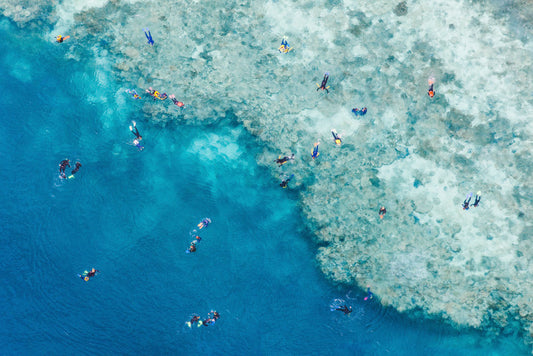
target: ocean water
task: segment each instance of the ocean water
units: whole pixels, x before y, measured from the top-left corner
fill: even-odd
[[[518,330],[513,334],[496,336],[469,329],[458,330],[445,323],[405,314],[380,306],[380,295],[368,303],[363,300],[365,292],[353,286],[334,285],[324,277],[316,262],[317,245],[302,218],[295,191],[281,189],[267,169],[256,164],[256,157],[264,153],[260,142],[240,127],[232,115],[216,117],[207,125],[189,125],[185,122],[162,124],[150,123],[142,113],[144,104],[127,97],[122,86],[95,59],[71,60],[66,55],[68,48],[34,36],[3,19],[1,23],[0,63],[1,87],[0,156],[5,165],[1,173],[3,203],[0,208],[2,235],[0,258],[3,278],[0,344],[2,355],[66,354],[181,354],[191,352],[226,355],[325,355],[506,355],[528,354]],[[196,254],[185,254],[194,226],[206,215],[214,221],[204,232]],[[188,329],[184,324],[194,312],[204,317],[214,308],[222,315],[215,326]],[[67,157],[83,164],[75,179],[63,180],[58,177],[58,162]],[[354,309],[349,317],[329,310],[329,305],[335,298],[342,298]],[[133,137],[128,128],[132,119],[137,122],[145,148],[141,153],[131,144]],[[102,272],[87,283],[77,278],[77,274],[94,266]]]

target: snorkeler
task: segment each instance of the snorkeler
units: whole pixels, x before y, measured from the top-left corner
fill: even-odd
[[[78,172],[80,167],[82,166],[80,162],[76,162],[75,167],[71,172],[71,175],[67,178],[70,179],[74,178],[74,175]]]
[[[314,147],[312,153],[312,158],[314,159],[318,157],[319,155],[319,146],[320,142],[319,141],[314,143]]]
[[[149,87],[149,89],[146,89],[146,92],[155,99],[164,100],[166,100],[168,97],[169,96],[165,93],[161,94],[160,92]]]
[[[125,90],[126,93],[131,94],[134,99],[141,99],[141,98],[136,91],[137,90],[132,89],[129,89]]]
[[[291,176],[287,178],[287,177],[283,179],[281,183],[280,182],[280,187],[285,188],[289,187],[288,186],[289,181],[294,177],[294,174],[291,175]]]
[[[326,90],[327,93],[329,93],[329,86],[327,86],[327,82],[329,78],[329,74],[327,71],[324,75],[323,81],[322,82],[319,86],[317,82],[318,89],[317,87],[317,91],[321,89],[324,90]]]
[[[429,87],[428,92],[428,96],[432,98],[434,97],[435,93],[433,87],[435,80],[433,77],[430,77],[428,80]]]
[[[84,271],[83,274],[78,274],[78,278],[79,277],[85,281],[89,281],[90,278],[95,276],[96,274],[100,272],[101,271],[94,269],[96,268],[92,268],[91,271]]]
[[[473,206],[476,207],[478,206],[481,199],[481,193],[479,190],[476,194],[475,198],[475,202],[474,202]]]
[[[290,160],[294,160],[294,155],[293,153],[290,157],[286,156],[285,155],[282,159],[281,155],[274,161],[280,166],[281,166]]]
[[[279,50],[280,53],[287,53],[292,50],[292,49],[288,43],[285,36],[284,38],[283,36],[282,42],[281,40],[281,45],[278,50]]]
[[[340,134],[339,136],[335,129],[332,129],[331,132],[333,136],[334,140],[335,143],[340,146],[342,143],[342,139],[341,141]]]
[[[186,253],[192,253],[196,251],[197,247],[196,248],[197,243],[201,241],[201,237],[199,236],[195,236],[195,240],[193,240],[190,244],[189,248],[186,251]]]
[[[364,299],[365,301],[369,300],[373,298],[373,294],[370,290],[370,286],[367,286],[367,295]]]
[[[352,111],[356,116],[364,116],[367,112],[367,108],[365,107],[360,110],[357,108],[353,108]]]
[[[380,219],[384,219],[383,218],[386,213],[386,209],[383,205],[379,210],[379,215]]]
[[[174,97],[176,96],[172,94],[172,95],[169,96],[169,97],[175,105],[181,108],[184,108],[184,103],[180,101],[179,101]]]
[[[349,308],[346,304],[342,306],[340,306],[334,310],[341,311],[346,315],[352,312],[352,307],[350,306]]]
[[[152,36],[150,30],[148,28],[144,28],[143,30],[148,41],[148,45],[149,44],[153,46],[154,42],[152,38]]]
[[[136,122],[134,121],[132,121],[133,126],[129,126],[130,131],[135,135],[138,140],[142,140],[142,137],[139,132],[136,126]]]
[[[61,161],[59,165],[60,169],[59,167],[60,176],[63,178],[66,178],[65,171],[66,167],[70,167],[70,163],[69,165],[70,160],[69,159],[65,159]]]
[[[213,315],[213,319],[216,320],[219,318],[220,318],[220,316],[218,312],[216,311],[211,311],[211,312]]]
[[[201,318],[197,315],[193,315],[190,321],[185,323],[190,327],[198,322],[198,325],[196,326],[200,327],[202,324],[199,322]]]
[[[471,200],[472,194],[473,193],[469,193],[465,199],[462,205],[463,209],[464,210],[468,210],[469,208],[469,204]]]
[[[69,36],[65,36],[60,35],[56,36],[56,42],[58,43],[60,43],[65,42],[63,41],[67,39],[71,37]]]
[[[201,229],[208,226],[211,222],[211,219],[207,218],[205,218],[198,224],[197,225],[199,229]]]
[[[140,142],[138,139],[134,139],[133,142],[133,144],[140,150],[138,151],[142,151],[144,148],[144,147]]]

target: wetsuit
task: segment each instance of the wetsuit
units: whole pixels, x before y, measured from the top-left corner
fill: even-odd
[[[329,91],[327,87],[327,82],[329,78],[329,74],[325,72],[323,80],[321,84],[317,90],[318,91],[319,89],[326,90],[327,93],[329,93]]]
[[[135,135],[137,139],[141,140],[142,138],[136,126],[133,126],[131,130],[131,132]]]

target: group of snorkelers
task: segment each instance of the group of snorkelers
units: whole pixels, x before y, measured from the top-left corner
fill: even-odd
[[[96,268],[93,268],[89,271],[85,270],[82,274],[78,274],[78,277],[82,279],[87,282],[88,281],[98,273],[101,271],[94,269]]]
[[[465,199],[462,205],[463,210],[469,210],[470,206],[470,202],[472,197],[472,193],[469,193]],[[481,199],[481,193],[482,192],[478,191],[475,196],[475,200],[473,206],[474,207],[478,207]]]
[[[166,94],[168,93],[161,93],[157,90],[153,89],[150,87],[144,91],[155,100],[159,100],[163,101],[169,99],[173,102],[173,104],[181,108],[185,107],[184,103],[176,99],[175,95],[171,94],[171,95]],[[135,89],[126,89],[125,92],[131,95],[134,99],[138,100],[142,98],[141,97],[137,92]]]
[[[79,171],[80,167],[82,166],[80,162],[76,162],[74,169],[72,170],[70,175],[67,178],[65,171],[67,167],[70,167],[70,161],[69,159],[65,159],[61,161],[59,165],[59,169],[60,177],[64,179],[68,178],[69,179],[73,179],[75,174]]]
[[[202,321],[200,316],[193,314],[193,315],[190,321],[186,322],[186,324],[189,328],[193,328],[191,327],[196,324],[198,326],[196,327],[214,325],[216,321],[220,318],[220,316],[218,312],[212,310],[212,311],[208,313],[208,318]]]
[[[200,236],[198,235],[196,230],[194,230],[189,234],[194,238],[191,242],[189,248],[184,252],[188,253],[192,253],[196,252],[197,248],[197,244],[202,240]],[[207,227],[211,222],[211,218],[203,218],[200,223],[197,224],[198,229],[202,229]]]

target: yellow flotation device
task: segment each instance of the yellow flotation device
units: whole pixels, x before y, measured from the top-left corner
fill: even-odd
[[[89,281],[89,277],[87,276],[85,276],[84,279],[84,281]]]

